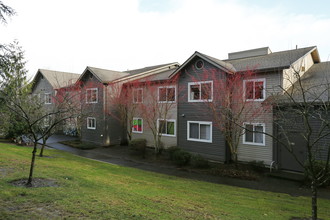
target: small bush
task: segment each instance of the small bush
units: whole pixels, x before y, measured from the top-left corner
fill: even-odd
[[[260,161],[252,160],[254,161],[250,161],[249,164],[252,169],[257,172],[263,172],[265,168],[265,166],[264,161]]]
[[[170,160],[175,160],[173,158],[174,152],[182,150],[176,146],[173,146],[166,149],[167,153],[168,152]]]
[[[181,150],[177,150],[173,152],[173,159],[172,159],[176,165],[180,166],[184,166],[189,164],[191,158],[191,154],[187,152],[180,149]]]
[[[314,162],[314,167],[316,174],[318,174],[325,171],[323,169],[327,168],[326,167],[326,163],[327,162],[318,160]],[[330,186],[330,166],[328,163],[328,168],[327,173],[323,176],[325,177],[321,178],[320,182],[324,182],[325,183],[321,186]],[[305,180],[306,180],[309,182],[308,180],[310,179],[305,169]],[[306,163],[305,166],[308,166],[308,163]]]
[[[145,157],[147,145],[145,144],[147,143],[146,139],[134,139],[130,141],[129,145],[132,149],[136,151],[142,155],[142,157]]]
[[[200,155],[199,154],[197,155],[193,155],[191,156],[191,160],[190,162],[192,166],[192,167],[196,168],[200,168],[204,169],[205,168],[209,168],[210,166],[210,165],[209,161],[204,158]]]

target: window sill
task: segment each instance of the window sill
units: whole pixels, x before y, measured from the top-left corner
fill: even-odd
[[[212,143],[212,140],[197,139],[190,138],[186,139],[189,141],[200,142],[208,143]]]

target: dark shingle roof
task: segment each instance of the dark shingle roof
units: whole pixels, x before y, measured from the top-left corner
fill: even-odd
[[[33,81],[35,81],[38,74],[39,73],[43,75],[52,86],[54,90],[59,88],[68,86],[74,84],[77,80],[79,78],[80,74],[71,73],[67,72],[56,71],[43,69],[39,69]]]
[[[98,68],[88,66],[87,69],[93,73],[102,83],[105,83],[110,82],[116,79],[129,75],[128,73],[121,72],[117,71],[109,70]]]
[[[128,74],[133,75],[146,72],[159,68],[173,64],[174,63],[167,63],[169,64],[164,64],[152,66],[150,66],[138,69],[123,71],[126,73],[130,73]]]
[[[302,92],[301,88],[303,89],[307,102],[312,102],[319,103],[326,102],[330,101],[330,62],[324,62],[315,64],[307,71],[305,73],[301,78],[301,86],[296,82],[288,89],[287,94],[279,95],[274,98],[279,102],[285,103],[289,103],[293,104],[291,99],[289,99],[288,94],[297,102],[303,102]]]
[[[238,59],[228,59],[223,61],[233,65],[237,71],[256,70],[260,70],[278,68],[287,68],[293,63],[305,55],[309,52],[316,49],[316,47],[312,46],[314,47],[309,47],[291,50],[276,52],[265,55],[250,57]]]

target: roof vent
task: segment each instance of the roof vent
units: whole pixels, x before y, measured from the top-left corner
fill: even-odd
[[[272,52],[269,47],[262,47],[264,48],[260,48],[248,50],[244,51],[228,53],[228,59],[238,59],[251,57],[258,56],[266,55],[272,53]]]

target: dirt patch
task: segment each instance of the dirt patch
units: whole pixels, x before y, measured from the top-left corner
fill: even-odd
[[[33,178],[32,182],[32,186],[28,186],[26,185],[27,181],[27,179],[20,179],[11,181],[10,184],[14,185],[12,186],[23,187],[31,187],[35,188],[42,187],[59,187],[58,183],[55,180],[42,178]]]

